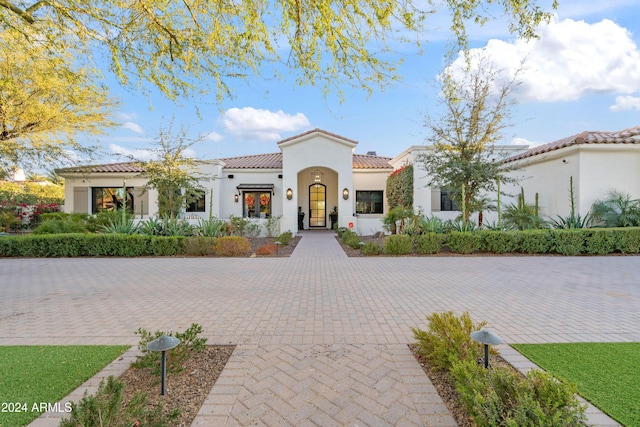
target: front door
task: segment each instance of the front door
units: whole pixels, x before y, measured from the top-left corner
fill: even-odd
[[[310,202],[309,211],[310,211],[309,222],[310,227],[326,227],[326,186],[322,184],[316,183],[309,186],[309,204]]]

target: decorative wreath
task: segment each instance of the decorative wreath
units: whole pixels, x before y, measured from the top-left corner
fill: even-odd
[[[269,203],[269,196],[267,195],[264,195],[260,196],[260,202],[262,206],[267,206]]]
[[[246,196],[245,201],[248,206],[253,206],[255,202],[255,200],[253,196],[249,194],[249,195]]]

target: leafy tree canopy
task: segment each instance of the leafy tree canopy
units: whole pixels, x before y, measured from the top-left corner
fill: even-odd
[[[98,83],[99,74],[95,69],[74,66],[75,58],[82,52],[62,42],[52,45],[24,37],[29,31],[25,28],[23,33],[4,28],[0,35],[0,169],[10,169],[15,165],[26,166],[71,158],[81,152],[92,151],[76,142],[75,136],[80,133],[97,135],[113,124],[109,116],[116,103],[108,97],[108,89]]]
[[[550,16],[532,0],[454,0],[418,2],[411,0],[281,0],[277,1],[261,0],[97,0],[89,2],[78,0],[41,1],[0,0],[0,29],[14,28],[30,38],[39,33],[38,40],[52,45],[66,39],[87,54],[98,46],[109,57],[111,69],[122,83],[140,89],[150,82],[170,98],[212,91],[220,100],[230,94],[229,80],[259,74],[265,63],[282,64],[297,71],[298,83],[319,85],[326,91],[338,89],[345,82],[369,91],[375,86],[383,86],[397,77],[395,63],[382,60],[385,53],[392,51],[391,41],[419,40],[427,17],[439,7],[445,7],[451,14],[451,26],[457,47],[467,47],[467,25],[471,22],[482,24],[502,14],[507,17],[512,32],[525,37],[533,37],[535,26]],[[212,80],[212,88],[204,84]]]
[[[496,160],[503,156],[496,152],[495,143],[501,138],[503,130],[510,125],[509,121],[511,109],[516,103],[510,96],[518,84],[517,75],[508,81],[502,81],[487,56],[482,55],[476,59],[467,61],[467,68],[458,73],[451,67],[446,68],[440,77],[442,114],[436,117],[427,116],[425,123],[428,133],[427,142],[433,146],[417,159],[429,176],[429,184],[436,187],[448,189],[453,192],[455,203],[463,209],[465,223],[469,221],[469,216],[481,199],[481,192],[495,190],[498,180],[504,182],[514,182],[518,179],[505,175],[509,168]]]

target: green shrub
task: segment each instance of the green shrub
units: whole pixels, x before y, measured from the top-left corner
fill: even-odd
[[[200,219],[197,224],[194,228],[194,233],[201,236],[214,237],[221,237],[225,235],[227,227],[227,222],[221,219],[213,217],[205,220]]]
[[[595,228],[591,229],[585,230],[584,235],[584,252],[591,254],[609,254],[616,251],[616,242],[614,233],[609,229],[599,229]]]
[[[200,236],[192,237],[185,239],[184,246],[184,254],[188,256],[207,256],[214,255],[215,253],[214,249],[216,241],[216,237]]]
[[[482,242],[482,247],[487,251],[493,253],[507,253],[516,252],[519,248],[522,233],[503,231],[490,231],[484,230],[477,233],[478,237]]]
[[[132,235],[114,234],[53,234],[51,235],[35,235],[4,237],[0,241],[0,256],[5,257],[66,257],[87,256],[92,257],[119,256],[126,257],[155,255],[160,256],[176,255],[184,253],[184,237],[167,237]]]
[[[453,363],[451,376],[464,407],[472,416],[478,427],[508,426],[528,427],[547,426],[561,426],[576,427],[585,425],[585,407],[581,405],[576,396],[576,386],[559,382],[552,376],[539,370],[532,370],[524,377],[510,367],[495,367],[487,371],[472,360]]]
[[[458,318],[452,311],[441,313],[435,313],[426,317],[429,323],[427,331],[412,327],[413,335],[416,340],[415,347],[416,353],[429,361],[434,368],[442,370],[450,369],[454,361],[470,360],[474,362],[483,356],[484,349],[481,344],[471,339],[470,333],[481,329],[486,325],[485,321],[474,324],[467,310]]]
[[[231,227],[230,227],[232,235],[237,236],[245,236],[246,230],[249,223],[248,219],[243,217],[239,217],[232,215],[229,220]]]
[[[75,233],[83,233],[87,232],[87,228],[83,222],[73,220],[51,219],[42,222],[31,232],[34,234],[52,234]]]
[[[615,251],[628,254],[635,254],[640,253],[640,228],[636,227],[627,227],[625,228],[611,229],[612,234],[614,235],[615,245]]]
[[[579,255],[584,249],[584,241],[585,237],[583,231],[572,229],[566,230],[553,230],[551,233],[553,240],[551,249],[555,252],[562,255]]]
[[[446,237],[445,243],[453,253],[470,254],[481,249],[481,242],[480,238],[476,233],[468,232],[461,232],[453,231]]]
[[[71,403],[70,418],[61,420],[60,427],[100,427],[104,426],[117,427],[129,427],[137,425],[160,427],[175,425],[176,420],[180,414],[179,410],[171,411],[168,415],[163,415],[163,407],[162,402],[149,408],[146,395],[142,393],[136,393],[128,404],[123,406],[123,395],[124,383],[111,376],[106,381],[102,380],[95,395],[89,395],[85,392],[84,397],[77,403]]]
[[[342,234],[341,238],[344,243],[349,246],[355,249],[359,249],[361,240],[359,236],[351,230],[347,230],[342,233]]]
[[[418,254],[433,254],[438,253],[442,250],[442,246],[445,239],[444,234],[437,234],[434,232],[430,232],[425,234],[419,235],[414,238],[414,242],[415,250]]]
[[[367,255],[378,255],[382,253],[383,249],[378,242],[374,241],[368,241],[361,248],[362,254]]]
[[[279,242],[283,245],[288,245],[292,239],[292,233],[289,231],[285,231],[287,232],[282,233],[274,239],[275,241]]]
[[[160,376],[161,360],[161,353],[147,350],[147,345],[152,341],[164,335],[174,337],[180,339],[180,344],[167,354],[167,372],[172,373],[176,373],[182,371],[185,363],[194,353],[203,351],[206,347],[207,339],[199,336],[203,331],[202,326],[193,322],[190,327],[183,332],[169,332],[157,331],[153,333],[141,327],[134,333],[141,336],[137,348],[143,353],[130,365],[137,369],[144,369],[149,368],[154,370],[152,371]]]
[[[224,236],[216,240],[215,247],[215,254],[219,256],[233,257],[238,256],[246,256],[250,253],[251,249],[250,243],[247,238],[239,236]]]
[[[413,251],[413,244],[411,236],[403,234],[394,234],[386,237],[384,243],[384,253],[391,255],[400,255],[411,254]]]
[[[527,230],[516,232],[519,237],[519,245],[518,252],[532,254],[549,253],[551,247],[552,239],[550,230]]]

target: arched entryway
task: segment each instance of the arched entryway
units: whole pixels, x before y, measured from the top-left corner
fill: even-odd
[[[327,214],[326,209],[326,185],[319,183],[314,183],[309,186],[309,214],[310,212],[309,221],[309,228],[326,228],[326,218]]]

